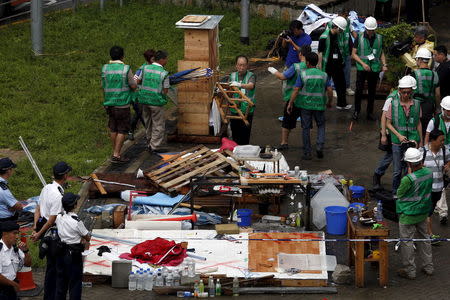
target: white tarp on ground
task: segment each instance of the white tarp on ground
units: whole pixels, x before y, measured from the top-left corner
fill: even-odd
[[[119,255],[126,252],[129,252],[133,245],[129,243],[139,243],[159,237],[177,242],[188,242],[188,248],[195,248],[195,254],[199,256],[206,257],[206,261],[195,260],[197,273],[214,268],[218,270],[210,274],[225,274],[229,277],[258,277],[273,274],[275,278],[286,279],[328,279],[326,268],[321,273],[315,274],[299,274],[291,275],[284,273],[252,272],[248,269],[248,234],[244,233],[237,235],[228,235],[236,239],[243,239],[242,241],[234,242],[226,240],[213,240],[217,233],[215,230],[170,231],[141,230],[125,229],[94,229],[90,248],[94,250],[103,245],[111,247],[111,253],[105,253],[101,256],[98,256],[98,250],[91,253],[85,258],[84,272],[96,275],[111,275],[111,266],[113,260],[117,260]],[[133,269],[142,268],[146,269],[150,266],[133,261]],[[326,255],[325,242],[319,242],[320,246],[320,255]],[[129,242],[113,241],[114,239],[125,240]],[[319,234],[323,238],[323,232]],[[98,235],[104,237],[99,239]],[[105,237],[111,237],[111,240]]]

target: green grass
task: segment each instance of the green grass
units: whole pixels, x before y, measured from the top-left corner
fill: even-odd
[[[239,43],[239,12],[161,5],[149,1],[131,3],[120,8],[110,1],[102,14],[96,3],[80,8],[75,14],[69,11],[58,12],[46,16],[44,26],[44,46],[45,56],[35,57],[31,54],[30,23],[9,26],[0,30],[0,70],[0,101],[2,109],[0,123],[0,148],[20,149],[18,137],[22,135],[46,179],[50,180],[52,164],[63,159],[74,167],[74,174],[85,175],[92,171],[110,155],[110,147],[106,125],[106,117],[102,104],[102,94],[99,77],[101,66],[109,60],[109,47],[117,44],[125,47],[125,62],[131,65],[134,70],[143,63],[142,52],[149,48],[164,49],[169,52],[168,71],[175,72],[177,60],[183,59],[183,31],[175,28],[175,22],[187,14],[225,14],[220,26],[220,56],[222,69],[230,68],[236,55],[240,54],[253,55],[264,48],[269,40],[286,27],[286,23],[273,19],[251,18],[250,35],[252,43],[248,46]],[[18,163],[17,173],[10,180],[13,193],[20,199],[38,195],[42,187],[27,159]],[[72,186],[71,191],[76,191],[80,186]]]

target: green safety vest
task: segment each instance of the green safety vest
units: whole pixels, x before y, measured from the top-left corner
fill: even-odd
[[[248,83],[250,79],[253,75],[253,73],[249,71],[247,71],[242,80],[239,80],[239,76],[238,72],[234,72],[230,74],[230,81],[236,81],[241,83],[242,84],[248,84]],[[256,104],[255,98],[255,94],[256,86],[253,90],[244,89],[240,89],[254,104]],[[243,114],[245,114],[248,108],[248,103],[246,102],[236,102],[236,104],[239,108]],[[249,114],[253,114],[255,107],[256,106],[252,106],[249,111]],[[234,109],[230,109],[230,110],[233,114],[237,114],[237,111]],[[233,94],[233,98],[239,98],[239,94]]]
[[[428,214],[431,206],[431,197],[433,178],[433,174],[431,170],[425,167],[421,169],[416,171],[411,174],[406,175],[412,183],[411,187],[404,196],[396,201],[396,210],[398,214],[414,215]]]
[[[406,136],[408,140],[413,140],[420,143],[420,138],[419,134],[417,130],[417,126],[420,121],[420,104],[419,100],[413,99],[414,104],[410,108],[409,117],[407,118],[403,109],[400,103],[400,97],[398,93],[393,97],[391,105],[392,119],[392,123],[395,128],[401,135]],[[392,143],[397,144],[401,143],[397,136],[391,132]]]
[[[350,54],[349,46],[350,28],[348,23],[345,31],[339,33],[337,37],[338,45],[339,50],[340,50],[343,61],[345,61],[346,57]],[[328,59],[330,52],[330,32],[332,24],[332,22],[329,22],[326,29],[322,34],[319,39],[326,39],[326,47],[325,51],[322,56],[322,71],[326,72],[326,67],[328,60]]]
[[[450,145],[450,134],[447,130],[445,123],[445,122],[443,119],[442,113],[437,116],[439,117],[436,117],[433,119],[435,123],[434,122],[434,127],[438,126],[438,129],[444,132],[445,140],[444,144],[446,145]],[[436,118],[439,122],[439,124],[436,124]]]
[[[104,99],[103,106],[121,106],[129,104],[131,100],[131,92],[130,88],[128,84],[128,73],[130,69],[130,66],[124,64],[118,63],[114,63],[110,64],[106,64],[103,66],[101,75],[102,79],[102,85],[104,92]]]
[[[439,78],[436,72],[425,68],[415,70],[413,74],[417,81],[417,88],[415,92],[415,97],[421,101],[421,102],[430,101],[433,103],[435,102],[435,88],[438,82]]]
[[[301,71],[301,70],[305,70],[307,68],[306,63],[302,62],[298,63],[294,63],[293,65],[295,69],[295,74],[290,78],[284,81],[283,82],[283,100],[285,101],[289,101],[295,84],[298,77]]]
[[[360,58],[363,62],[371,67],[372,72],[381,72],[381,65],[382,43],[382,36],[378,34],[375,34],[375,39],[372,48],[369,41],[366,37],[365,39],[364,33],[359,33],[358,38],[358,44],[357,53]],[[362,65],[357,62],[357,71],[364,71]],[[373,54],[375,58],[369,61],[368,56]]]
[[[161,66],[153,64],[144,64],[142,67],[142,82],[140,87],[138,96],[139,98],[139,103],[155,106],[162,106],[166,105],[168,101],[167,96],[163,92],[163,83],[169,73]]]
[[[327,97],[326,96],[326,90],[327,74],[324,72],[316,68],[309,68],[305,70],[302,70],[300,74],[303,85],[299,92],[299,96],[296,100],[294,104],[295,106],[303,109],[312,110],[324,111],[326,108]]]

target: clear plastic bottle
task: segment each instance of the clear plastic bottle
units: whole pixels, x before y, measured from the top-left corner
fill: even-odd
[[[173,275],[171,271],[168,271],[167,275],[165,279],[165,286],[172,286],[174,285],[173,282],[174,284],[173,279]]]
[[[180,286],[181,284],[181,278],[180,273],[178,269],[174,269],[173,272],[173,285],[176,286]]]
[[[142,291],[143,290],[143,286],[144,276],[142,272],[140,271],[138,271],[137,279],[136,290]]]
[[[239,296],[239,281],[237,277],[234,277],[233,280],[233,284],[232,288],[233,296]]]
[[[153,273],[149,271],[146,271],[147,276],[146,277],[144,288],[144,290],[149,291],[151,291],[153,288]]]
[[[222,292],[221,288],[220,279],[217,279],[215,289],[216,287],[216,296],[221,296],[221,292]]]
[[[192,260],[189,260],[188,265],[188,277],[195,277],[195,264],[194,260],[190,259]]]
[[[135,272],[130,272],[128,286],[128,288],[131,292],[132,291],[136,290],[136,277],[134,273]]]
[[[210,297],[214,297],[215,295],[215,286],[213,276],[209,276],[208,282],[209,296]]]
[[[205,287],[202,278],[199,283],[199,293],[203,294],[204,292]]]
[[[376,220],[378,224],[379,223],[383,221],[383,214],[382,209],[383,211],[382,204],[381,200],[379,200],[377,204]]]
[[[158,270],[155,280],[155,286],[164,286],[164,278],[162,277],[162,273],[161,269],[158,269]]]

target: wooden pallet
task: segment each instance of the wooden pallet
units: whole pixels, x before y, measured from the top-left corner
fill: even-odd
[[[240,102],[247,102],[250,109],[254,104],[241,90],[236,87],[232,87],[227,83],[223,83],[217,82],[216,86],[219,92],[218,93],[214,100],[219,108],[219,112],[224,123],[228,123],[230,119],[241,119],[249,127],[249,123],[247,119],[249,111],[248,108],[245,114],[237,107]],[[236,109],[237,115],[231,113],[230,109]],[[232,98],[237,95],[239,97]]]
[[[239,165],[236,163],[228,160],[220,153],[211,151],[211,150],[203,145],[198,145],[153,166],[145,172],[145,176],[150,179],[153,184],[162,190],[168,192],[174,192],[185,185],[189,184],[191,178],[195,176],[199,176],[211,174],[217,176],[224,176],[225,169],[231,167],[232,171],[227,173],[232,176],[237,176],[239,169]]]

